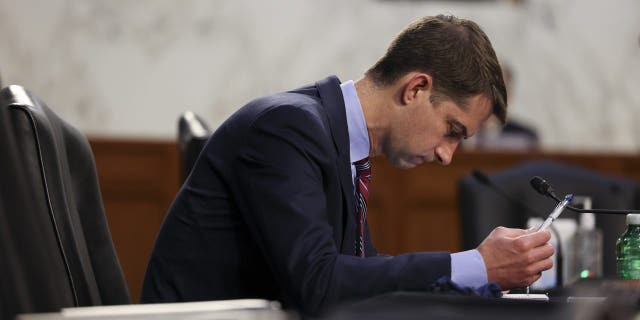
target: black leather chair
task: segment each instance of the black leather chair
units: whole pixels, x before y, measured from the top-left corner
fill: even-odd
[[[112,242],[101,198],[93,155],[87,140],[83,135],[59,117],[40,100],[20,86],[10,86],[0,90],[0,273],[3,279],[0,288],[0,315],[2,319],[11,319],[16,313],[57,311],[65,307],[122,304],[130,304],[130,298],[123,274]]]
[[[549,161],[530,161],[488,176],[492,182],[511,197],[516,199],[545,217],[556,206],[554,201],[541,195],[531,188],[529,181],[534,176],[542,176],[555,188],[557,194],[561,197],[569,193],[576,195],[588,196],[592,198],[593,208],[624,209],[640,208],[640,193],[638,183],[634,180],[609,176],[581,168]],[[464,249],[473,249],[497,226],[524,228],[528,218],[536,215],[511,202],[490,187],[470,175],[463,178],[459,183],[458,195],[462,241]],[[596,226],[603,231],[603,276],[614,277],[616,273],[615,246],[617,239],[626,227],[625,215],[596,215]],[[566,210],[562,214],[562,218],[576,218],[576,214]]]
[[[178,143],[180,158],[180,173],[181,181],[184,182],[189,175],[197,159],[205,144],[211,135],[211,131],[203,119],[191,111],[186,111],[179,117],[178,126]]]

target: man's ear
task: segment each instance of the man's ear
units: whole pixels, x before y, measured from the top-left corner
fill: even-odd
[[[430,93],[432,89],[433,83],[433,79],[429,74],[423,73],[413,73],[407,77],[402,95],[402,104],[405,105],[411,103],[422,95]]]

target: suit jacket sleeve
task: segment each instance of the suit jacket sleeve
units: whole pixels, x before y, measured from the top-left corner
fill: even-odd
[[[368,297],[393,290],[424,290],[440,276],[450,275],[450,254],[443,252],[405,254],[393,257],[373,257],[363,258],[340,254],[332,237],[332,228],[327,219],[326,196],[323,175],[332,173],[325,168],[335,166],[335,159],[328,158],[329,148],[334,148],[333,143],[319,115],[311,109],[283,106],[264,112],[254,121],[241,146],[240,156],[233,169],[238,188],[235,193],[244,219],[288,299],[303,311],[314,313],[338,302]]]

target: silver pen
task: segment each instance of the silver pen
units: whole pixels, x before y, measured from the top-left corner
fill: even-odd
[[[539,232],[539,230],[543,230],[549,227],[554,220],[561,214],[564,209],[572,199],[573,198],[573,194],[569,194],[567,195],[566,195],[563,201],[561,201],[549,215],[547,218],[538,229]]]

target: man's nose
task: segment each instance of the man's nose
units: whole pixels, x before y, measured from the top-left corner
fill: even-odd
[[[459,144],[459,139],[454,142],[445,142],[441,144],[435,149],[436,157],[437,161],[442,165],[448,165],[452,162],[453,155]]]

